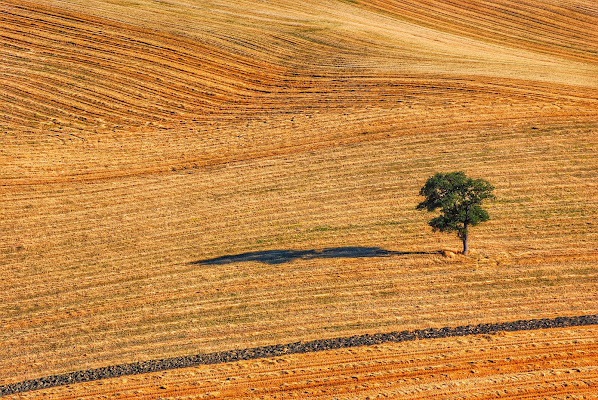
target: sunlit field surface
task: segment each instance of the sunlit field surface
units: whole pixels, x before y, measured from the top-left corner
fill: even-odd
[[[48,399],[153,399],[164,398],[207,399],[273,399],[277,398],[298,399],[364,399],[387,398],[410,399],[514,399],[567,398],[594,399],[598,397],[598,367],[595,361],[598,356],[597,328],[588,327],[514,333],[391,344],[323,352],[316,355],[297,355],[173,370],[59,387],[7,397],[23,400],[39,398]]]
[[[115,364],[239,348],[369,333],[598,313],[598,34],[598,6],[590,0],[396,1],[248,1],[1,0],[0,15],[0,384]],[[435,172],[457,170],[494,183],[497,200],[486,205],[492,219],[471,231],[470,256],[444,257],[440,251],[461,249],[457,236],[432,232],[426,223],[431,216],[415,210],[421,185]],[[440,358],[447,354],[443,340],[427,343],[386,345],[371,349],[291,357],[298,363],[331,363],[350,352],[354,364],[371,356],[402,363],[403,346],[422,346]],[[507,335],[527,349],[539,335],[576,337],[580,344],[553,351],[583,351],[595,356],[597,337],[594,327]],[[548,363],[557,358],[549,347],[533,350]],[[484,338],[473,337],[459,347],[485,348]],[[533,386],[544,381],[532,373],[516,376]],[[475,375],[458,371],[466,387],[473,387]],[[258,363],[262,374],[270,361],[241,362],[243,369]],[[594,387],[597,371],[580,368]],[[173,379],[192,382],[196,372]],[[219,367],[200,367],[200,375]],[[199,388],[192,395],[213,391]]]

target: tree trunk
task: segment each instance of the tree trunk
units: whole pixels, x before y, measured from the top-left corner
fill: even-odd
[[[465,255],[468,254],[469,249],[468,246],[468,233],[467,224],[465,224],[463,233],[462,237],[463,247],[463,253],[461,253]]]

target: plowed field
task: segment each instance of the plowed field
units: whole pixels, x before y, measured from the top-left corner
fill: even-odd
[[[197,399],[236,399],[241,398],[264,399],[367,399],[384,398],[407,399],[512,399],[565,398],[598,399],[598,327],[588,327],[487,335],[471,337],[428,340],[324,352],[316,354],[296,355],[191,368],[84,383],[32,392],[7,398],[32,399],[36,398],[53,399],[165,399],[174,398]]]
[[[588,0],[409,1],[248,1],[1,0],[0,11],[0,384],[115,364],[231,349],[377,332],[598,313],[598,35],[598,6]],[[431,232],[426,223],[430,216],[416,211],[419,188],[433,172],[453,170],[486,179],[496,186],[497,201],[487,205],[492,219],[471,232],[472,256],[442,257],[440,249],[460,249],[457,237]]]

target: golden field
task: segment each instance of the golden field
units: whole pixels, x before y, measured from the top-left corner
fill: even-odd
[[[409,1],[233,1],[3,0],[0,4],[0,338],[0,385],[54,374],[121,363],[263,345],[377,332],[598,313],[598,52],[598,6],[588,0]],[[472,256],[442,257],[439,250],[460,248],[456,236],[432,233],[426,223],[430,216],[416,211],[419,189],[433,172],[453,170],[486,179],[496,186],[497,201],[487,204],[492,220],[472,230]],[[578,335],[595,352],[596,329],[572,329],[564,334]],[[381,357],[394,358],[403,344],[380,348]]]
[[[512,399],[565,398],[598,399],[598,343],[595,339],[598,334],[596,327],[585,328],[559,329],[457,338],[382,345],[324,352],[315,357],[311,355],[297,355],[190,368],[110,379],[53,388],[6,397],[25,400],[38,398],[51,399],[170,399],[174,398],[195,399],[337,399],[341,398],[364,399],[388,398],[407,399]]]

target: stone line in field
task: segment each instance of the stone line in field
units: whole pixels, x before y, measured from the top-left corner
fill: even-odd
[[[270,358],[189,367],[138,375],[131,375],[10,395],[4,398],[19,400],[43,398],[61,400],[92,400],[101,398],[142,399],[154,397],[196,399],[214,398],[225,399],[253,398],[268,399],[276,398],[332,400],[342,398],[395,398],[415,400],[426,399],[459,400],[472,397],[475,392],[476,399],[509,399],[538,398],[544,396],[598,399],[598,368],[595,361],[598,357],[598,325],[509,332],[382,344],[325,351],[317,353],[293,354]]]
[[[186,262],[270,248],[313,249],[350,244],[380,246],[387,249],[437,251],[446,241],[430,242],[429,233],[420,234],[424,216],[415,215],[416,194],[430,167],[427,159],[455,134],[424,135],[320,151],[316,157],[305,154],[234,164],[229,168],[172,175],[158,179],[55,188],[50,185],[8,196],[2,202],[15,238],[23,237],[26,250],[6,255],[3,301],[0,307],[4,352],[1,382],[10,383],[46,375],[124,363],[193,354],[198,349],[209,352],[371,332],[411,330],[424,326],[436,327],[596,313],[596,224],[591,218],[598,206],[595,187],[596,170],[587,148],[598,137],[588,128],[562,131],[535,130],[494,133],[491,152],[485,151],[489,136],[477,131],[459,135],[459,144],[450,145],[455,154],[473,154],[465,160],[439,152],[446,165],[452,164],[497,183],[502,202],[491,204],[493,220],[476,234],[476,242],[490,258],[481,266],[459,259],[451,264],[440,256],[399,256],[375,259],[288,263],[281,269],[255,263],[223,268],[190,268]],[[553,217],[533,220],[548,210],[558,213]],[[585,211],[572,215],[566,211],[584,205]],[[514,251],[517,259],[501,256],[502,251]],[[256,246],[257,239],[272,239],[271,244]],[[276,286],[283,275],[285,289]],[[237,209],[234,220],[224,218]],[[540,186],[544,200],[535,197]],[[133,231],[132,221],[143,227]],[[304,223],[297,231],[291,224]],[[19,258],[27,251],[29,259]]]
[[[515,1],[478,2],[475,9],[458,0],[425,2],[417,9],[410,0],[373,1],[359,9],[356,1],[229,0],[199,8],[196,0],[170,2],[91,0],[1,0],[0,5],[0,88],[0,136],[0,232],[1,297],[0,306],[0,381],[7,384],[46,375],[204,352],[360,334],[569,315],[595,314],[598,193],[595,60],[594,14],[590,1]],[[418,187],[433,170],[451,167],[497,183],[498,202],[491,205],[492,220],[476,233],[477,259],[446,260],[439,256],[397,256],[387,259],[299,261],[277,269],[260,263],[193,269],[193,261],[259,250],[284,249],[309,250],[350,244],[408,251],[435,251],[457,239],[422,232],[424,216],[414,212]],[[482,22],[499,44],[486,44],[483,32],[468,40]],[[521,13],[520,4],[534,23],[500,24]],[[402,6],[389,14],[367,11],[382,4]],[[565,15],[569,4],[585,4],[587,9]],[[465,14],[442,15],[455,4]],[[179,19],[166,12],[166,4],[181,14]],[[556,10],[553,16],[542,13],[544,6]],[[469,30],[455,29],[450,24],[466,25]]]
[[[283,355],[307,353],[352,347],[365,346],[385,343],[462,336],[543,329],[593,325],[598,325],[598,314],[592,315],[525,320],[501,323],[460,326],[454,328],[446,327],[439,329],[432,328],[410,331],[394,332],[386,334],[368,334],[349,337],[318,340],[237,350],[233,350],[213,353],[118,365],[71,373],[51,376],[0,386],[0,395],[6,395],[70,384],[111,378],[128,375],[133,375],[201,365],[224,363],[246,360],[275,357]]]

